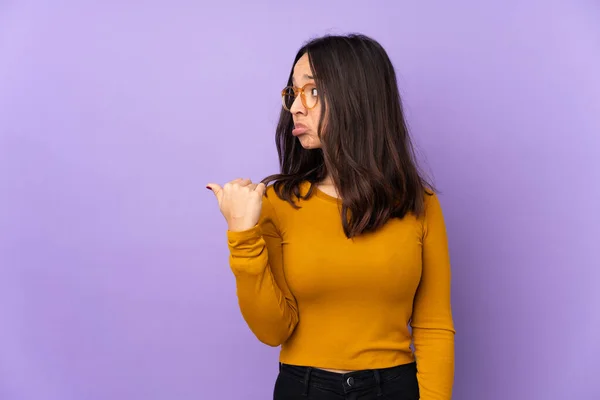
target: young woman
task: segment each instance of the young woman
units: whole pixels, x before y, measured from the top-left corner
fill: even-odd
[[[236,278],[238,299],[243,317],[259,340],[271,346],[280,346],[280,372],[274,388],[274,399],[395,399],[450,400],[454,374],[454,328],[450,301],[451,271],[444,220],[437,194],[419,173],[404,118],[393,65],[380,44],[364,35],[328,36],[310,41],[298,51],[282,98],[283,108],[275,135],[281,170],[258,184],[239,178],[224,185],[209,184],[226,219],[231,268]]]

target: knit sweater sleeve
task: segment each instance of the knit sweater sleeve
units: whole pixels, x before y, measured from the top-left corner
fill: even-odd
[[[228,246],[230,251],[229,262],[236,280],[236,290],[240,309],[243,317],[251,330],[261,342],[274,347],[281,345],[290,337],[298,322],[298,309],[297,304],[286,283],[283,271],[282,237],[276,212],[268,196],[263,196],[262,212],[258,224],[249,230],[239,232],[227,231]],[[271,188],[267,188],[273,197],[275,194]]]
[[[452,390],[454,377],[454,337],[455,333],[451,308],[451,275],[449,253],[445,225],[441,208],[437,195],[426,195],[426,207],[422,243],[422,273],[421,278],[414,301],[411,323],[418,373],[417,372],[421,400],[450,400],[452,396]]]

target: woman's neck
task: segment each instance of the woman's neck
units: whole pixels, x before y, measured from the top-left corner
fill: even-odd
[[[317,188],[323,192],[333,197],[341,198],[340,197],[339,193],[331,177],[327,175],[327,177],[317,184]]]
[[[327,175],[320,183],[319,181],[319,185],[324,186],[334,186],[334,183],[332,177],[329,175]]]

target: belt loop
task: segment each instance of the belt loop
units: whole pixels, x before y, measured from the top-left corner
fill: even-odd
[[[381,386],[381,379],[380,374],[378,369],[375,369],[374,372],[374,376],[377,388],[377,396],[379,397],[383,395],[382,389]]]
[[[309,383],[312,370],[312,367],[307,367],[304,380],[305,390],[303,394],[303,396],[308,396],[309,387]]]

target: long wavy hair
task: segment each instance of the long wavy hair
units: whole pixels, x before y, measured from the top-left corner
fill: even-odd
[[[276,194],[297,208],[296,199],[308,199],[313,193],[315,185],[330,175],[341,198],[341,218],[345,234],[349,238],[380,228],[391,218],[402,218],[409,213],[420,215],[424,210],[424,194],[433,194],[434,188],[425,179],[418,168],[414,150],[405,120],[394,67],[383,47],[372,38],[359,34],[345,35],[328,35],[308,41],[297,53],[286,85],[292,85],[293,66],[307,52],[322,104],[318,133],[322,143],[322,149],[305,149],[291,133],[294,124],[291,113],[282,108],[276,131],[276,143],[281,173],[268,176],[261,181],[267,185],[273,181]],[[307,181],[311,183],[308,193],[301,195],[300,184]]]

